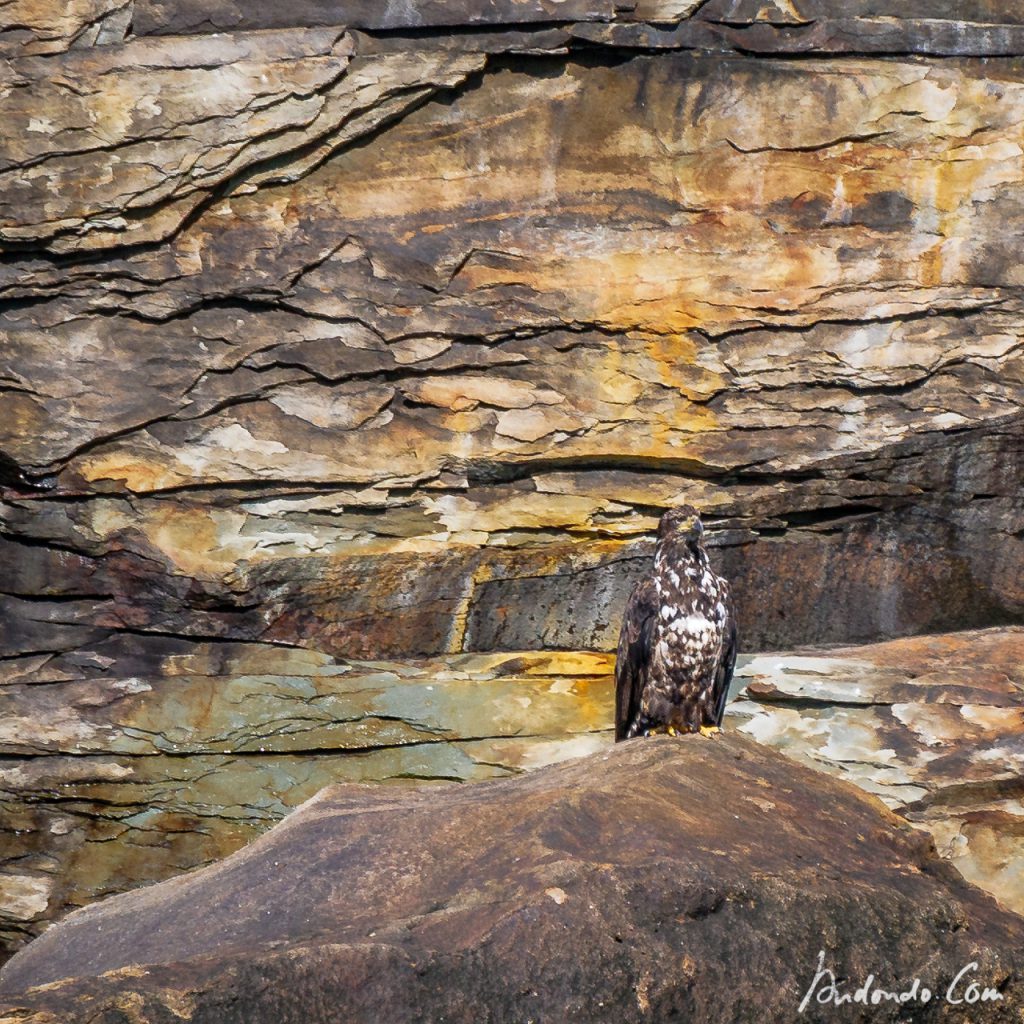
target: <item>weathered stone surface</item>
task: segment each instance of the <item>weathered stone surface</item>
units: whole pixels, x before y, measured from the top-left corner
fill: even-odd
[[[370,5],[349,0],[306,0],[279,7],[247,5],[229,0],[201,3],[196,0],[135,0],[134,30],[142,34],[188,33],[304,25],[344,24],[353,28],[397,33],[403,47],[416,44],[418,31],[434,29],[428,38],[436,45],[438,29],[518,27],[519,40],[507,32],[505,46],[552,48],[573,40],[642,48],[718,49],[733,48],[753,52],[813,52],[999,56],[1020,54],[1024,38],[1020,11],[1006,1],[958,3],[954,12],[941,0],[921,0],[912,4],[860,0],[837,7],[826,0],[776,0],[772,3],[725,0],[642,0],[632,3],[613,3],[602,0],[492,0],[486,3],[461,3],[450,0],[413,0],[400,4]],[[441,40],[455,47],[472,48],[493,38],[492,33],[464,32]],[[524,33],[536,22],[565,24],[551,31]]]
[[[39,597],[37,542],[72,549],[74,573],[98,571],[111,604],[81,608],[75,627],[133,628],[306,642],[315,635],[344,657],[496,648],[610,646],[617,609],[660,508],[689,499],[714,516],[727,574],[736,578],[748,646],[851,641],[1021,619],[1022,364],[1016,252],[1020,158],[1011,137],[1024,95],[1015,67],[863,60],[785,62],[730,56],[646,55],[605,67],[599,59],[522,57],[467,78],[485,57],[415,52],[362,57],[310,55],[285,62],[298,77],[321,74],[305,99],[286,75],[277,109],[306,104],[324,124],[272,132],[267,164],[250,110],[239,129],[245,173],[227,156],[198,182],[155,172],[171,194],[112,229],[80,232],[91,215],[69,187],[41,192],[76,224],[51,241],[68,252],[60,264],[24,256],[3,266],[6,295],[33,299],[2,314],[6,337],[7,536],[32,535],[33,548],[9,547],[27,598]],[[250,45],[246,36],[221,44],[199,37],[135,41],[181,60],[189,90],[209,71],[189,64],[191,49]],[[131,192],[124,156],[140,126],[130,121],[111,157],[111,196]],[[170,210],[176,226],[165,244],[96,254],[137,229],[155,240]],[[333,38],[328,29],[259,36],[264,62],[275,47]],[[500,615],[526,592],[544,625]],[[173,136],[199,161],[211,136],[191,129]],[[173,151],[156,115],[137,145]],[[385,131],[378,117],[392,93],[401,110],[422,104]],[[462,82],[459,93],[423,104],[431,90]]]
[[[732,580],[748,653],[1024,622],[1024,354],[1020,264],[1024,18],[1005,0],[864,2],[707,0],[276,4],[15,0],[0,25],[0,400],[0,675],[3,679],[3,941],[20,942],[67,908],[225,856],[330,780],[480,779],[595,749],[608,692],[606,659],[532,673],[526,649],[611,650],[625,593],[646,564],[659,511],[683,500],[704,508],[716,565]],[[745,726],[871,788],[929,828],[969,874],[1018,907],[1017,704],[974,681],[944,687],[966,703],[907,700],[853,707],[764,693]],[[446,679],[436,700],[416,682],[460,666],[469,679]],[[881,763],[867,728],[899,747]],[[823,693],[850,687],[826,672]]]
[[[253,644],[199,643],[141,637],[96,645],[61,658],[31,657],[0,662],[0,942],[8,954],[67,910],[216,860],[232,853],[330,782],[341,780],[419,784],[486,779],[589,753],[610,743],[609,655],[542,653],[469,655],[407,663],[345,663],[313,651]]]
[[[591,704],[587,687],[592,678],[605,685],[609,667],[607,655],[543,654],[468,655],[437,661],[406,663],[339,663],[301,651],[245,648],[236,656],[230,647],[218,656],[228,660],[217,675],[186,667],[205,660],[201,653],[164,658],[164,672],[151,679],[121,676],[109,665],[104,676],[61,681],[48,665],[4,686],[1,692],[0,754],[32,756],[51,753],[149,755],[159,754],[266,753],[360,749],[463,739],[606,730],[606,707]]]
[[[33,57],[7,63],[7,80],[0,79],[0,113],[9,127],[0,155],[0,241],[39,243],[53,252],[78,251],[159,240],[174,233],[189,215],[229,180],[235,191],[248,191],[267,181],[290,180],[343,146],[368,133],[439,88],[455,84],[482,64],[472,56],[391,55],[351,63],[352,40],[336,28],[168,41],[138,40],[122,46],[85,50],[61,57],[59,74],[52,75],[54,58]],[[284,156],[294,157],[294,166],[278,171],[273,164]],[[116,347],[105,346],[107,360],[117,359]]]
[[[123,41],[131,21],[134,7],[133,0],[8,0],[3,6],[3,19],[0,23],[0,56],[60,53],[70,48],[97,45],[109,45]]]
[[[810,765],[850,781],[875,794],[908,819],[932,831],[939,850],[971,880],[994,893],[1007,906],[1024,913],[1024,677],[1024,630],[1019,628],[900,640],[860,648],[834,649],[802,655],[768,655],[752,658],[737,674],[736,686],[745,688],[729,712],[741,720],[739,730]]]
[[[663,18],[667,21],[679,21],[700,6],[701,0],[642,0],[624,3],[608,0],[488,0],[482,3],[445,0],[412,0],[398,4],[368,4],[355,0],[305,0],[275,9],[227,0],[202,5],[185,0],[137,0],[136,30],[141,34],[206,32],[250,28],[279,28],[290,25],[341,24],[364,29],[418,29],[438,27],[468,27],[542,22],[636,20]]]
[[[611,744],[613,658],[609,654],[540,652],[463,655],[409,662],[344,662],[317,651],[264,645],[136,637],[97,644],[60,657],[34,656],[0,663],[0,804],[5,852],[0,868],[0,938],[11,952],[72,908],[221,859],[252,839],[322,787],[336,780],[414,785],[483,780],[594,752]],[[1017,628],[896,641],[881,645],[742,657],[726,724],[805,763],[857,784],[936,837],[939,853],[1008,907],[1024,913],[1024,848],[1020,780],[1024,763],[1024,630]]]
[[[92,906],[56,926],[6,966],[2,980],[10,1021],[43,1023],[55,1010],[68,1024],[113,1011],[132,1022],[163,1021],[172,1013],[195,1022],[231,1018],[249,1021],[389,1020],[556,1019],[792,1021],[823,950],[841,978],[906,984],[918,976],[937,996],[930,1004],[866,1006],[855,1020],[962,1020],[962,1010],[941,998],[964,964],[977,963],[978,978],[1002,998],[972,1006],[972,1021],[1015,1020],[1020,1012],[1022,922],[943,866],[927,839],[860,792],[733,735],[718,741],[658,739],[619,745],[614,750],[516,779],[425,793],[330,787],[249,848],[211,868]]]

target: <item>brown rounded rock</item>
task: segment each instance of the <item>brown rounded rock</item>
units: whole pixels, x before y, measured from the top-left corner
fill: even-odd
[[[976,978],[1001,997],[973,1008],[971,1022],[1018,1019],[1023,922],[939,861],[929,839],[884,809],[875,799],[741,737],[640,740],[515,779],[437,790],[399,791],[357,786],[329,787],[254,844],[214,866],[80,910],[51,929],[7,965],[1,986],[16,1021],[41,1021],[56,1008],[69,1024],[120,1006],[133,1022],[155,1024],[177,1011],[192,1021],[509,1021],[793,1021],[817,973],[819,956],[850,991],[873,974],[879,987],[905,989],[916,976],[935,993],[944,993],[964,966],[976,962]],[[856,1009],[851,1020],[962,1020],[938,994],[933,1002]]]

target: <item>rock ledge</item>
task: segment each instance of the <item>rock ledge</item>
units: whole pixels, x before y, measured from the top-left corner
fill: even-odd
[[[886,810],[877,800],[734,734],[715,739],[637,741],[521,777],[465,787],[403,791],[352,785],[329,787],[252,845],[217,865],[88,907],[56,925],[12,960],[0,977],[14,1022],[106,1020],[105,1011],[137,1024],[187,1021],[488,1021],[795,1020],[822,949],[838,976],[859,983],[872,974],[889,989],[917,978],[940,994],[967,963],[978,963],[976,978],[1003,998],[971,1008],[973,1022],[1016,1019],[1022,1005],[1019,978],[1024,924],[938,859],[929,839]],[[871,1021],[963,1019],[961,1011],[937,996],[928,1004],[870,1006],[862,1011]]]

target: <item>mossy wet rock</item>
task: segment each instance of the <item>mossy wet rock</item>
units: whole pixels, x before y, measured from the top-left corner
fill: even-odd
[[[842,978],[909,984],[915,976],[940,994],[966,964],[977,962],[977,977],[1003,998],[973,1007],[971,1021],[1017,1020],[1022,1005],[1019,976],[1024,923],[939,861],[928,838],[885,810],[875,799],[741,737],[640,740],[516,779],[434,791],[388,791],[358,786],[331,786],[247,849],[210,868],[94,905],[60,922],[9,963],[1,978],[10,1020],[42,1023],[51,1012],[70,1024],[117,1011],[120,1020],[155,1024],[175,1014],[189,1021],[379,1021],[640,1020],[792,1021],[814,976],[820,949]],[[961,1012],[937,996],[929,1004],[871,1006],[847,1020],[945,1020]]]

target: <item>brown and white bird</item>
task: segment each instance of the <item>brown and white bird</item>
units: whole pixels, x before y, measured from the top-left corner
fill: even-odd
[[[702,540],[704,530],[698,512],[689,505],[668,510],[660,520],[656,544],[653,575],[638,582],[628,598],[621,629],[616,662],[616,741],[655,733],[714,732],[719,730],[736,659],[737,633],[727,582],[712,571]]]

